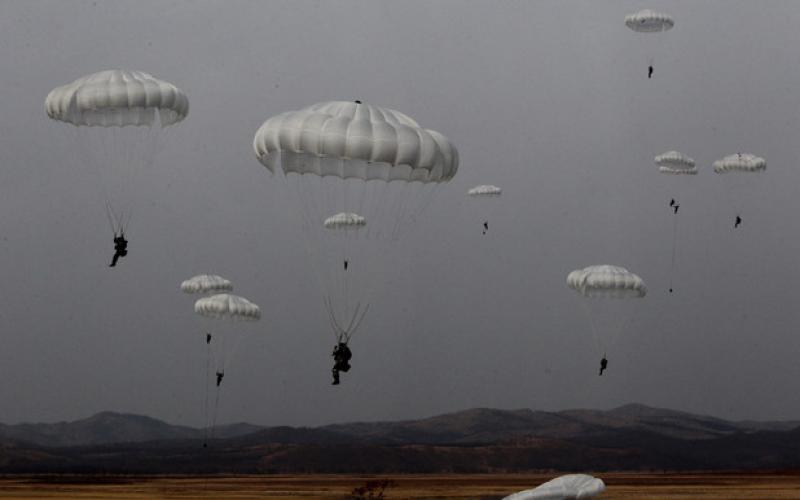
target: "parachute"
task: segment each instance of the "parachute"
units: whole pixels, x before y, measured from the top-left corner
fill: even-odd
[[[630,29],[639,33],[658,33],[667,31],[673,28],[675,23],[671,16],[648,9],[645,9],[635,13],[625,16],[625,25]],[[648,72],[648,79],[652,77],[653,73],[653,56],[650,57]]]
[[[260,308],[245,298],[231,294],[223,293],[200,298],[195,302],[194,309],[196,314],[218,324],[218,328],[213,329],[215,333],[214,338],[215,346],[213,360],[215,369],[217,390],[210,424],[211,430],[211,435],[213,439],[215,429],[220,397],[222,379],[238,346],[246,333],[241,322],[251,322],[258,321],[261,316]],[[206,411],[208,408],[208,394],[206,390]],[[209,420],[207,415],[205,429],[209,428]]]
[[[692,158],[673,150],[657,156],[654,159],[655,164],[659,167],[659,172],[671,176],[679,176],[674,179],[676,184],[680,183],[684,184],[678,179],[684,176],[695,176],[698,172],[695,162]],[[677,248],[678,220],[678,214],[680,206],[680,201],[676,201],[676,195],[673,191],[671,194],[671,200],[669,204],[669,209],[673,215],[672,247],[670,268],[669,275],[669,292],[673,293],[673,278]]]
[[[474,197],[499,197],[502,193],[502,189],[496,186],[492,185],[480,185],[473,188],[468,191],[468,195]]]
[[[502,193],[502,189],[493,185],[480,185],[468,190],[467,194],[471,197],[485,200],[482,205],[484,205],[482,213],[483,227],[482,233],[485,235],[488,231],[488,222],[491,217],[491,209],[495,206],[495,201],[487,201],[491,199],[500,197]]]
[[[351,230],[358,229],[366,225],[366,219],[358,214],[352,213],[340,213],[326,219],[324,222],[324,226],[328,229]]]
[[[734,154],[715,161],[713,165],[714,172],[719,174],[730,173],[751,173],[762,172],[766,170],[766,163],[765,159],[751,154]]]
[[[643,298],[647,293],[647,288],[643,280],[637,275],[622,267],[610,265],[596,265],[572,271],[567,277],[567,285],[581,296],[581,302],[586,309],[591,321],[592,333],[597,349],[605,356],[606,352],[613,346],[617,338],[632,315],[632,305],[635,301],[629,300]]]
[[[568,474],[553,479],[533,489],[521,491],[505,497],[503,500],[561,500],[584,499],[594,497],[602,493],[605,489],[605,485],[602,480],[586,474]]]
[[[102,187],[106,213],[115,235],[124,233],[131,219],[137,190],[134,186],[142,170],[150,166],[164,138],[164,129],[181,121],[188,115],[189,103],[186,94],[173,84],[160,80],[145,72],[122,70],[107,70],[82,77],[69,84],[52,89],[45,101],[45,110],[50,118],[73,126],[72,134],[85,155],[84,162],[94,169],[92,175],[99,178]]]
[[[713,167],[715,173],[724,175],[729,184],[729,190],[736,212],[734,228],[738,226],[742,221],[741,215],[748,207],[761,175],[752,175],[765,172],[767,167],[765,159],[752,154],[742,153],[737,153],[715,161]]]
[[[669,15],[648,9],[644,9],[636,13],[630,14],[625,17],[625,23],[627,27],[634,31],[642,33],[651,33],[667,31],[674,26],[674,20]]]
[[[204,294],[225,292],[229,292],[233,290],[232,283],[228,280],[217,275],[200,274],[184,281],[181,284],[181,289],[184,293],[191,294]]]
[[[669,152],[656,156],[654,160],[656,165],[659,167],[659,172],[664,174],[679,175],[696,175],[698,171],[693,159],[676,151],[667,151]]]
[[[221,292],[230,292],[233,288],[232,283],[228,280],[217,275],[200,274],[182,282],[180,287],[183,292],[187,294],[217,294]],[[205,334],[206,351],[205,370],[205,376],[203,380],[203,388],[205,396],[204,409],[204,431],[206,432],[204,444],[208,437],[207,432],[209,428],[209,386],[211,379],[211,366],[213,361],[221,357],[220,353],[215,352],[218,344],[214,338],[208,325],[204,325],[203,330]]]
[[[448,139],[438,132],[423,128],[402,112],[355,101],[331,101],[276,115],[265,121],[255,134],[253,145],[256,157],[270,172],[279,176],[299,207],[305,240],[323,290],[323,300],[336,341],[346,343],[358,328],[368,309],[372,296],[371,291],[380,271],[391,268],[393,245],[407,226],[419,219],[440,185],[451,180],[458,170],[458,152]]]

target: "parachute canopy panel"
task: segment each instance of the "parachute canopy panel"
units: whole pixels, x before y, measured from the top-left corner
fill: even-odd
[[[622,267],[610,265],[596,265],[572,271],[567,278],[568,286],[585,297],[610,298],[640,298],[645,296],[647,291],[644,281],[637,275]]]
[[[358,229],[366,225],[366,219],[358,214],[350,212],[342,212],[327,218],[324,222],[324,227],[328,229],[338,229],[351,230]]]
[[[666,14],[658,12],[649,9],[645,9],[638,12],[625,16],[625,25],[632,30],[637,32],[648,33],[667,31],[674,26],[674,21],[672,17]]]
[[[502,500],[564,500],[592,498],[602,493],[605,489],[605,485],[602,480],[586,474],[567,474],[569,475],[560,476],[533,489],[523,491],[507,496]]]
[[[254,151],[260,162],[272,172],[280,166],[284,173],[311,174],[321,176],[336,176],[344,179],[417,181],[425,183],[448,182],[455,174],[458,167],[458,152],[446,137],[435,131],[422,128],[413,119],[398,111],[358,102],[331,101],[315,104],[300,110],[283,113],[267,119],[254,135]]]
[[[203,293],[201,294],[228,292],[233,291],[233,285],[229,280],[217,275],[201,274],[184,281],[181,284],[181,289],[184,293],[193,294]]]
[[[468,190],[468,195],[474,197],[499,197],[502,193],[502,189],[496,186],[492,185],[480,185]]]
[[[766,163],[765,159],[751,154],[745,154],[737,153],[723,158],[714,162],[713,165],[714,172],[719,174],[728,173],[746,173],[761,172],[766,170]]]
[[[195,302],[194,308],[196,313],[205,317],[220,319],[228,319],[248,321],[255,321],[259,320],[261,315],[259,307],[245,298],[230,294],[218,294],[208,297],[204,297]]]
[[[51,119],[65,122],[78,126],[99,126],[106,127],[134,125],[138,126],[155,124],[157,115],[163,127],[182,121],[187,116],[189,109],[189,102],[185,93],[176,86],[144,72],[117,69],[103,71],[82,77],[69,84],[55,88],[50,92],[45,101],[45,109]]]
[[[656,156],[654,160],[656,165],[659,166],[659,171],[664,174],[685,175],[696,175],[698,172],[694,159],[676,151],[667,151],[669,152]]]

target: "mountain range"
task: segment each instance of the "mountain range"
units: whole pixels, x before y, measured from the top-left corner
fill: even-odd
[[[264,427],[243,423],[219,426],[204,448],[206,430],[169,424],[146,416],[105,412],[75,422],[0,425],[0,473],[211,473],[384,473],[515,472],[547,470],[734,470],[800,469],[800,421],[730,421],[712,417],[633,404],[606,411],[594,410],[569,410],[553,412],[527,410],[471,409],[417,420],[336,424],[318,427]]]

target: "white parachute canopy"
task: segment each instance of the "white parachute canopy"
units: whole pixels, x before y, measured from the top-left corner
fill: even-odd
[[[446,137],[436,131],[424,128],[408,116],[398,111],[355,101],[330,101],[283,113],[267,119],[254,135],[253,146],[257,158],[270,172],[278,174],[292,193],[291,197],[303,219],[303,231],[313,266],[322,285],[324,300],[335,336],[340,340],[347,340],[360,323],[372,297],[371,290],[373,283],[382,282],[377,273],[391,270],[393,243],[405,228],[419,219],[440,185],[450,180],[458,170],[458,152]]]
[[[734,227],[743,219],[747,219],[746,212],[750,212],[752,205],[759,197],[758,191],[766,177],[763,175],[767,167],[766,160],[761,157],[747,153],[736,153],[714,161],[713,166],[714,172],[722,175],[723,182],[727,187],[728,194],[735,211],[736,223]]]
[[[714,172],[719,174],[730,173],[754,173],[766,171],[766,163],[765,159],[752,154],[745,154],[737,153],[715,161],[713,165]]]
[[[85,76],[52,90],[45,99],[45,110],[52,120],[72,125],[69,137],[76,141],[84,157],[80,166],[88,165],[92,170],[89,175],[98,178],[102,188],[102,197],[110,223],[115,233],[123,232],[131,218],[137,191],[134,185],[143,170],[151,165],[164,139],[164,129],[185,119],[189,110],[189,102],[185,93],[176,86],[144,72],[117,69],[103,71]]]
[[[622,267],[610,265],[596,265],[572,271],[567,278],[568,286],[584,297],[593,298],[613,298],[617,299],[628,298],[640,298],[645,296],[647,291],[644,281],[637,275]]]
[[[324,227],[330,229],[338,229],[351,230],[360,228],[366,225],[366,219],[358,214],[352,213],[345,213],[341,212],[328,218],[324,221]]]
[[[505,497],[503,500],[564,500],[583,499],[595,497],[605,490],[605,484],[601,479],[585,474],[568,474],[553,479],[533,489],[521,491]]]
[[[604,356],[614,344],[635,311],[635,299],[645,297],[647,290],[644,281],[635,274],[622,267],[610,265],[596,265],[572,271],[567,277],[567,285],[580,296],[580,301],[587,313],[591,322],[591,332],[597,351]]]
[[[189,294],[203,294],[229,292],[233,290],[233,285],[229,280],[217,275],[205,274],[201,274],[184,281],[180,285],[182,292]]]
[[[50,118],[77,126],[120,127],[130,125],[141,126],[154,124],[157,113],[162,126],[174,124],[184,119],[188,113],[189,103],[185,93],[173,84],[160,80],[145,72],[121,70],[107,70],[82,77],[69,84],[58,87],[51,91],[45,101],[46,112]]]
[[[645,9],[635,13],[625,16],[625,25],[633,31],[644,33],[650,33],[666,31],[670,29],[674,26],[674,20],[669,15],[648,9]]]
[[[655,164],[659,167],[659,171],[664,174],[685,175],[696,175],[698,172],[694,159],[691,158],[679,152],[673,150],[654,157]]]
[[[496,186],[492,185],[479,185],[468,190],[468,195],[474,197],[499,197],[502,193],[502,189]]]
[[[201,298],[195,302],[195,312],[200,315],[208,318],[238,320],[245,321],[256,321],[260,319],[261,314],[259,306],[251,302],[246,298],[230,294],[218,294],[211,296]]]
[[[253,303],[246,298],[230,294],[219,294],[200,298],[195,302],[194,309],[196,314],[215,323],[214,334],[213,354],[216,371],[224,373],[230,362],[236,349],[247,332],[243,322],[254,322],[260,320],[261,314],[259,306]]]
[[[376,179],[386,181],[397,180],[426,182],[445,182],[454,176],[458,167],[458,152],[444,136],[435,131],[421,128],[413,119],[398,111],[357,102],[331,101],[316,104],[300,110],[283,113],[268,119],[255,134],[254,149],[258,160],[273,173],[279,167],[286,173],[312,174],[324,177],[329,176],[367,180]]]

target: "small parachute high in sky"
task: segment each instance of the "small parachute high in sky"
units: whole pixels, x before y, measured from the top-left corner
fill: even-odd
[[[670,30],[675,24],[671,16],[648,9],[645,9],[635,13],[625,16],[625,25],[630,29],[636,32],[648,34],[658,33]],[[651,55],[648,68],[648,79],[653,77],[654,70],[654,65],[653,58]]]
[[[633,314],[638,301],[630,299],[639,299],[646,296],[647,290],[645,283],[639,276],[620,266],[608,265],[595,265],[570,272],[566,281],[568,286],[580,295],[581,303],[586,309],[591,321],[591,331],[597,350],[605,357],[608,351],[614,344]]]
[[[669,292],[673,293],[673,278],[677,248],[678,222],[678,214],[681,207],[680,202],[680,194],[683,194],[686,182],[682,181],[696,175],[698,171],[694,160],[683,154],[673,150],[657,156],[654,158],[655,163],[659,168],[659,172],[673,177],[674,191],[670,193],[669,209],[673,215],[672,247],[670,268],[669,275]],[[680,190],[678,184],[680,184]]]
[[[411,118],[401,112],[356,101],[331,101],[276,115],[265,121],[255,134],[253,145],[258,160],[271,172],[277,174],[292,193],[291,199],[296,203],[303,218],[303,232],[312,262],[322,285],[324,302],[336,341],[347,343],[360,324],[373,298],[372,289],[380,273],[393,269],[395,241],[406,227],[418,220],[440,185],[451,180],[458,170],[458,152],[445,136],[435,131],[423,128]]]
[[[45,109],[51,119],[72,125],[71,135],[85,155],[85,162],[93,169],[89,174],[100,179],[106,213],[115,236],[124,234],[132,218],[137,190],[134,184],[144,171],[151,165],[163,139],[165,129],[185,119],[189,110],[189,102],[185,93],[176,86],[140,71],[107,70],[85,76],[51,91],[45,101]]]
[[[497,202],[493,200],[502,196],[502,189],[493,185],[480,185],[468,190],[467,194],[471,197],[481,199],[483,207],[482,214],[482,223],[483,227],[482,234],[486,234],[488,231],[488,222],[491,217],[491,212]]]
[[[211,420],[211,438],[216,424],[222,380],[237,348],[245,335],[247,330],[241,322],[252,322],[260,320],[261,312],[259,307],[244,297],[224,293],[200,298],[195,302],[194,309],[196,314],[216,324],[214,339],[216,347],[214,351],[214,364],[217,390]]]
[[[503,500],[571,500],[592,498],[602,493],[605,489],[605,485],[602,480],[586,474],[568,474],[553,479],[533,489],[521,491],[505,497]]]
[[[742,153],[737,153],[715,161],[713,165],[714,173],[726,175],[722,176],[729,181],[729,190],[732,197],[736,212],[732,227],[737,228],[743,221],[742,215],[748,206],[751,199],[755,197],[754,192],[762,175],[755,175],[766,171],[767,165],[765,159],[752,154]]]
[[[202,274],[181,282],[181,289],[184,293],[191,294],[215,294],[233,291],[233,284],[228,280],[218,275]]]

